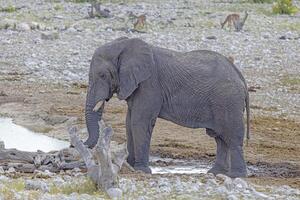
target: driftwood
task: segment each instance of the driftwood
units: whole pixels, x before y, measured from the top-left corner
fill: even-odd
[[[76,141],[75,145],[72,143],[76,148],[68,148],[58,151],[54,151],[46,153],[41,151],[35,152],[30,152],[22,151],[15,149],[5,149],[5,144],[4,146],[3,141],[0,146],[0,165],[4,170],[8,170],[9,168],[13,167],[16,172],[31,173],[35,172],[36,170],[41,171],[47,170],[51,172],[59,172],[62,170],[71,170],[75,168],[79,168],[83,171],[87,170],[89,174],[90,172],[91,166],[96,167],[99,162],[101,163],[111,158],[111,160],[107,167],[114,169],[116,173],[123,164],[128,154],[125,143],[119,145],[114,142],[112,144],[108,144],[108,140],[110,143],[110,138],[104,137],[104,141],[99,140],[97,148],[93,152],[85,147],[81,141],[77,138],[76,134],[76,130],[71,128],[70,132],[72,136],[71,140]],[[112,128],[104,128],[101,132],[103,131],[111,137],[112,132]],[[105,148],[104,149],[109,153],[100,152],[104,150],[99,145],[103,143]],[[108,173],[105,167],[101,165],[103,173]],[[107,155],[107,158],[98,155]],[[97,157],[96,161],[92,160]],[[77,148],[81,145],[80,149]],[[100,127],[104,127],[103,125]],[[86,151],[86,153],[82,153]]]
[[[15,149],[0,149],[0,165],[5,171],[12,167],[18,172],[32,173],[36,170],[40,170],[43,171],[48,170],[52,172],[58,172],[62,170],[68,170],[78,168],[84,169],[85,165],[83,161],[80,160],[80,157],[76,150],[72,148],[68,148],[60,151],[55,151],[47,153],[41,151],[35,152],[30,152],[22,151]]]
[[[79,153],[83,159],[87,167],[88,175],[98,186],[100,188],[105,190],[105,191],[116,186],[117,180],[117,175],[123,164],[127,156],[127,152],[122,153],[115,157],[114,162],[113,161],[110,146],[111,138],[113,134],[113,131],[111,127],[106,127],[102,129],[103,125],[100,124],[100,132],[100,136],[97,144],[94,149],[95,153],[96,160],[94,160],[94,157],[91,152],[83,143],[76,134],[76,128],[72,127],[69,131],[72,144]]]

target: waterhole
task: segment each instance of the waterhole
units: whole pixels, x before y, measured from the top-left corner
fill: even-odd
[[[8,118],[0,118],[0,141],[3,141],[6,149],[14,148],[23,151],[29,151],[34,152],[38,150],[42,151],[47,152],[55,150],[61,150],[61,149],[69,147],[69,142],[64,141],[60,140],[50,137],[33,132],[21,126],[17,125],[13,123],[12,119]]]

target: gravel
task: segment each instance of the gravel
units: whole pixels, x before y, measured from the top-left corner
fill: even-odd
[[[207,176],[150,176],[144,177],[143,179],[130,177],[131,178],[120,177],[119,182],[119,188],[109,188],[108,195],[113,199],[188,199],[274,199],[286,199],[291,200],[300,198],[300,190],[292,188],[288,186],[258,186],[247,182],[240,178],[232,179],[223,175],[216,177],[212,175]],[[4,191],[0,196],[5,198],[10,193],[12,199],[18,198],[25,199],[34,194],[37,199],[88,199],[107,199],[107,196],[99,191],[94,187],[94,189],[85,191],[76,187],[82,185],[82,188],[86,187],[88,181],[83,173],[81,176],[76,178],[66,179],[63,177],[57,176],[53,178],[45,179],[22,179],[12,180],[8,178],[0,178],[0,190]],[[55,187],[64,188],[63,190],[54,189]],[[23,183],[25,188],[21,188]],[[14,189],[12,186],[18,186]]]
[[[55,3],[48,1],[16,1],[14,6],[22,8],[16,13],[0,13],[0,44],[2,48],[0,59],[0,71],[15,71],[29,73],[25,78],[24,82],[48,82],[68,84],[72,82],[87,82],[87,75],[91,57],[95,49],[105,43],[122,36],[141,38],[151,44],[180,51],[187,51],[199,49],[207,49],[217,51],[227,56],[232,56],[246,78],[249,86],[258,86],[262,88],[250,96],[253,104],[266,108],[273,104],[277,109],[271,113],[275,116],[285,116],[290,118],[299,119],[300,105],[299,88],[296,84],[296,90],[289,91],[293,85],[284,85],[281,81],[282,77],[299,77],[300,71],[300,42],[299,15],[291,17],[285,16],[268,15],[264,14],[270,12],[271,4],[265,4],[233,3],[212,3],[208,1],[147,1],[135,3],[104,3],[103,8],[109,9],[114,17],[108,18],[88,18],[89,3],[73,3],[61,1]],[[242,32],[235,32],[220,28],[220,22],[233,10],[242,14],[244,10],[249,10],[249,17]],[[146,13],[148,23],[146,33],[127,32],[133,25],[128,20],[129,12],[136,14]],[[10,4],[5,1],[1,1],[0,6],[4,7]],[[257,109],[253,112],[259,112],[263,114],[269,111]]]
[[[276,110],[252,109],[253,114],[258,114],[300,120],[300,84],[294,84],[291,80],[299,80],[300,74],[300,15],[291,16],[269,15],[271,4],[252,4],[235,1],[228,3],[224,1],[216,2],[201,0],[187,1],[183,0],[175,1],[168,0],[160,1],[150,1],[123,3],[105,3],[101,6],[110,10],[111,18],[88,18],[89,3],[73,3],[66,1],[24,0],[13,2],[15,7],[22,8],[13,13],[0,12],[0,74],[19,73],[22,77],[20,81],[26,83],[60,83],[66,85],[76,82],[87,83],[90,61],[94,51],[99,46],[122,36],[141,38],[150,44],[183,52],[199,49],[213,50],[234,58],[234,62],[244,75],[249,85],[260,88],[255,93],[251,93],[251,105],[266,108],[275,107]],[[246,182],[242,179],[232,179],[228,177],[207,175],[206,177],[177,176],[157,178],[153,176],[145,181],[120,178],[120,187],[125,197],[136,199],[162,199],[166,198],[207,199],[215,198],[238,199],[300,199],[300,191],[286,186],[273,187],[269,186],[256,186]],[[74,181],[74,177],[66,175],[55,178],[49,176],[50,181],[46,181],[42,184],[33,180],[25,180],[25,191],[18,191],[10,189],[15,198],[29,198],[31,190],[40,188],[45,193],[39,193],[39,199],[95,199],[94,195],[76,193],[76,190],[68,194],[55,194],[49,193],[52,184],[62,185]],[[244,9],[248,11],[249,17],[242,32],[235,32],[220,28],[220,21],[224,20],[227,15],[233,12],[239,12],[242,16]],[[129,12],[139,15],[145,13],[147,17],[147,28],[146,33],[128,32],[134,26],[128,20]],[[10,188],[5,184],[13,180],[1,175],[0,180],[0,192],[5,188]],[[0,1],[0,7],[10,6],[11,1]],[[97,199],[106,198],[98,194]],[[300,2],[295,2],[299,8]],[[118,196],[120,191],[114,191]]]

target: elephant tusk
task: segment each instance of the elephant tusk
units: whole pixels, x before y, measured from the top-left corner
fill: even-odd
[[[93,109],[94,112],[96,112],[101,108],[104,103],[104,101],[99,101]]]

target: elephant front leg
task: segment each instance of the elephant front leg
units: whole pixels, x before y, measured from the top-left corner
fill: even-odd
[[[132,127],[131,125],[133,139],[134,147],[134,157],[135,161],[134,162],[134,166],[133,166],[135,170],[140,170],[146,173],[151,173],[151,169],[149,167],[149,163],[150,143],[153,129],[156,119],[156,117],[145,117],[147,118],[146,120],[144,116],[143,118],[132,120]]]
[[[131,125],[131,111],[132,110],[128,109],[126,120],[126,127],[127,143],[128,156],[127,160],[128,164],[130,164],[133,168],[135,163],[134,150],[134,143],[132,134]]]

